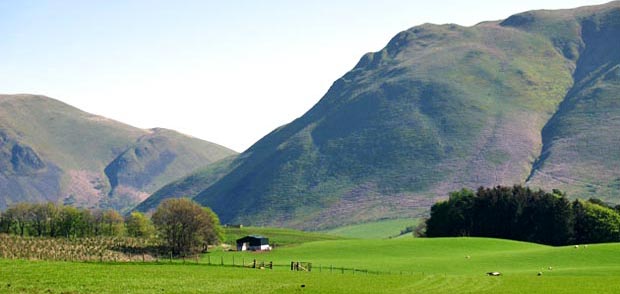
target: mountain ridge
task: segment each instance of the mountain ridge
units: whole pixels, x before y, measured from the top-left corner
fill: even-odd
[[[113,208],[125,211],[165,184],[222,158],[236,153],[230,149],[162,128],[143,130],[104,117],[87,113],[55,99],[39,95],[19,94],[15,95],[0,95],[0,208],[18,201],[49,201],[93,208]],[[137,153],[150,156],[134,157],[128,155]]]
[[[616,1],[607,4],[567,10],[524,12],[500,21],[484,22],[472,27],[425,24],[400,32],[381,51],[365,54],[354,68],[334,83],[320,101],[301,117],[267,135],[239,156],[236,167],[196,196],[195,200],[214,209],[223,221],[317,229],[352,222],[366,221],[380,218],[424,215],[432,203],[450,191],[468,187],[521,184],[526,182],[534,187],[563,189],[575,197],[598,197],[617,202],[620,173],[617,166],[619,156],[612,146],[620,138],[612,131],[617,116],[616,67],[618,62],[613,47],[617,48],[620,2]],[[596,101],[606,101],[607,119],[585,102],[599,96]],[[583,185],[558,181],[546,181],[545,174],[560,178],[565,174],[584,181]],[[596,150],[566,144],[579,144],[593,129],[597,135],[587,141],[596,142]],[[575,172],[568,161],[576,157],[589,158],[575,165],[587,172]],[[588,186],[597,183],[590,175],[607,188],[595,190]],[[607,130],[596,130],[596,126],[611,124]],[[580,112],[568,111],[580,107],[586,110]]]

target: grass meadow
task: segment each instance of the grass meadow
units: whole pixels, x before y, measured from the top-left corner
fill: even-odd
[[[405,218],[407,219],[394,219],[382,220],[373,222],[350,225],[340,227],[324,231],[324,233],[348,238],[371,239],[385,239],[399,236],[400,232],[409,226],[414,226],[418,224],[419,220],[417,219]],[[411,232],[405,235],[411,237]]]
[[[426,239],[405,238],[386,240],[330,240],[305,242],[277,248],[269,253],[235,252],[218,249],[202,256],[200,260],[147,262],[143,263],[109,263],[13,260],[0,259],[0,293],[238,293],[252,291],[266,293],[564,293],[617,293],[620,288],[620,244],[604,244],[575,247],[553,247],[521,242],[481,238],[448,238]],[[233,258],[238,266],[242,263],[249,264],[251,260],[271,261],[276,265],[273,270],[231,267]],[[313,262],[313,272],[291,272],[288,266],[291,261]],[[499,277],[489,277],[485,273],[499,270],[503,275]],[[226,266],[218,265],[223,261]]]

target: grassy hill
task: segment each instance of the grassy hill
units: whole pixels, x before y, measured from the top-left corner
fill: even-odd
[[[260,227],[247,227],[237,228],[229,227],[225,229],[225,240],[222,242],[235,246],[237,239],[250,235],[261,235],[269,238],[269,242],[277,247],[286,246],[292,246],[299,245],[310,242],[320,241],[341,240],[347,238],[332,235],[319,233],[298,231],[298,230],[280,228]]]
[[[343,226],[323,231],[325,233],[332,235],[351,238],[368,239],[384,239],[396,237],[400,237],[400,232],[411,226],[415,227],[420,220],[418,219],[389,219],[387,220],[379,220],[377,221]],[[403,234],[403,237],[412,237],[412,233]]]
[[[72,292],[77,293],[115,293],[120,292],[143,293],[163,292],[186,293],[206,292],[211,293],[236,293],[260,290],[271,293],[307,292],[312,293],[603,293],[614,293],[620,286],[617,276],[620,272],[620,244],[600,244],[576,249],[572,247],[552,247],[520,242],[493,239],[467,238],[412,239],[398,240],[343,240],[310,242],[265,253],[248,253],[215,251],[207,255],[209,259],[230,264],[234,255],[237,261],[258,259],[286,265],[293,261],[313,262],[313,272],[290,272],[288,266],[277,266],[272,270],[261,270],[233,267],[207,266],[207,256],[197,264],[193,261],[186,264],[175,262],[116,264],[0,260],[0,291],[8,293]],[[351,268],[374,270],[381,270],[382,274],[367,274],[363,271],[352,273]],[[504,275],[500,277],[485,276],[488,271],[499,271]],[[344,273],[329,270],[330,266],[348,268]]]
[[[87,207],[110,207],[122,210],[130,209],[138,202],[167,183],[218,160],[236,153],[221,146],[164,129],[145,130],[136,128],[102,117],[90,114],[48,97],[32,95],[0,95],[0,209],[18,201],[51,201]]]
[[[594,196],[616,202],[620,187],[619,153],[614,148],[620,139],[616,126],[619,116],[617,83],[619,23],[620,1],[611,4],[569,10],[529,12],[513,16],[503,21],[481,23],[472,27],[427,24],[409,29],[396,35],[382,51],[366,54],[352,70],[335,82],[323,98],[303,116],[265,136],[239,157],[235,167],[218,181],[196,195],[195,200],[214,209],[224,222],[295,227],[310,229],[325,229],[346,224],[367,222],[383,218],[417,217],[426,213],[431,204],[451,191],[469,187],[521,184],[569,191],[573,197]]]

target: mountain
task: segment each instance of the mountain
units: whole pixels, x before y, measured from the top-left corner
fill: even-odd
[[[399,33],[381,51],[364,55],[353,69],[335,82],[321,100],[303,116],[271,132],[234,160],[230,171],[193,197],[197,201],[214,209],[225,224],[231,222],[316,229],[383,218],[425,215],[432,203],[446,196],[447,192],[465,187],[524,184],[534,187],[555,188],[567,191],[574,197],[597,197],[617,203],[620,190],[620,100],[620,1],[569,10],[525,12],[501,21],[484,22],[471,27],[424,24]]]
[[[161,188],[151,195],[137,206],[134,210],[145,213],[154,211],[161,202],[169,198],[192,197],[206,189],[233,169],[236,156],[233,155],[213,163],[187,176],[170,183]]]
[[[76,205],[81,207],[112,208],[126,211],[155,191],[170,182],[221,159],[235,154],[233,150],[165,129],[143,130],[102,117],[90,114],[48,97],[33,95],[0,95],[0,208],[4,208],[13,203],[23,201],[37,202],[46,201]]]

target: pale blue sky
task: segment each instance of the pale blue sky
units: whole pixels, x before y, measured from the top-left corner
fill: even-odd
[[[87,111],[143,128],[160,127],[170,128],[241,151],[275,128],[300,116],[319,100],[333,82],[353,67],[364,53],[379,50],[398,32],[423,23],[454,23],[469,26],[481,21],[502,19],[525,10],[567,8],[605,3],[609,1],[550,0],[494,1],[414,0],[352,1],[104,1],[70,1],[0,0],[0,94],[30,93],[47,95]]]

